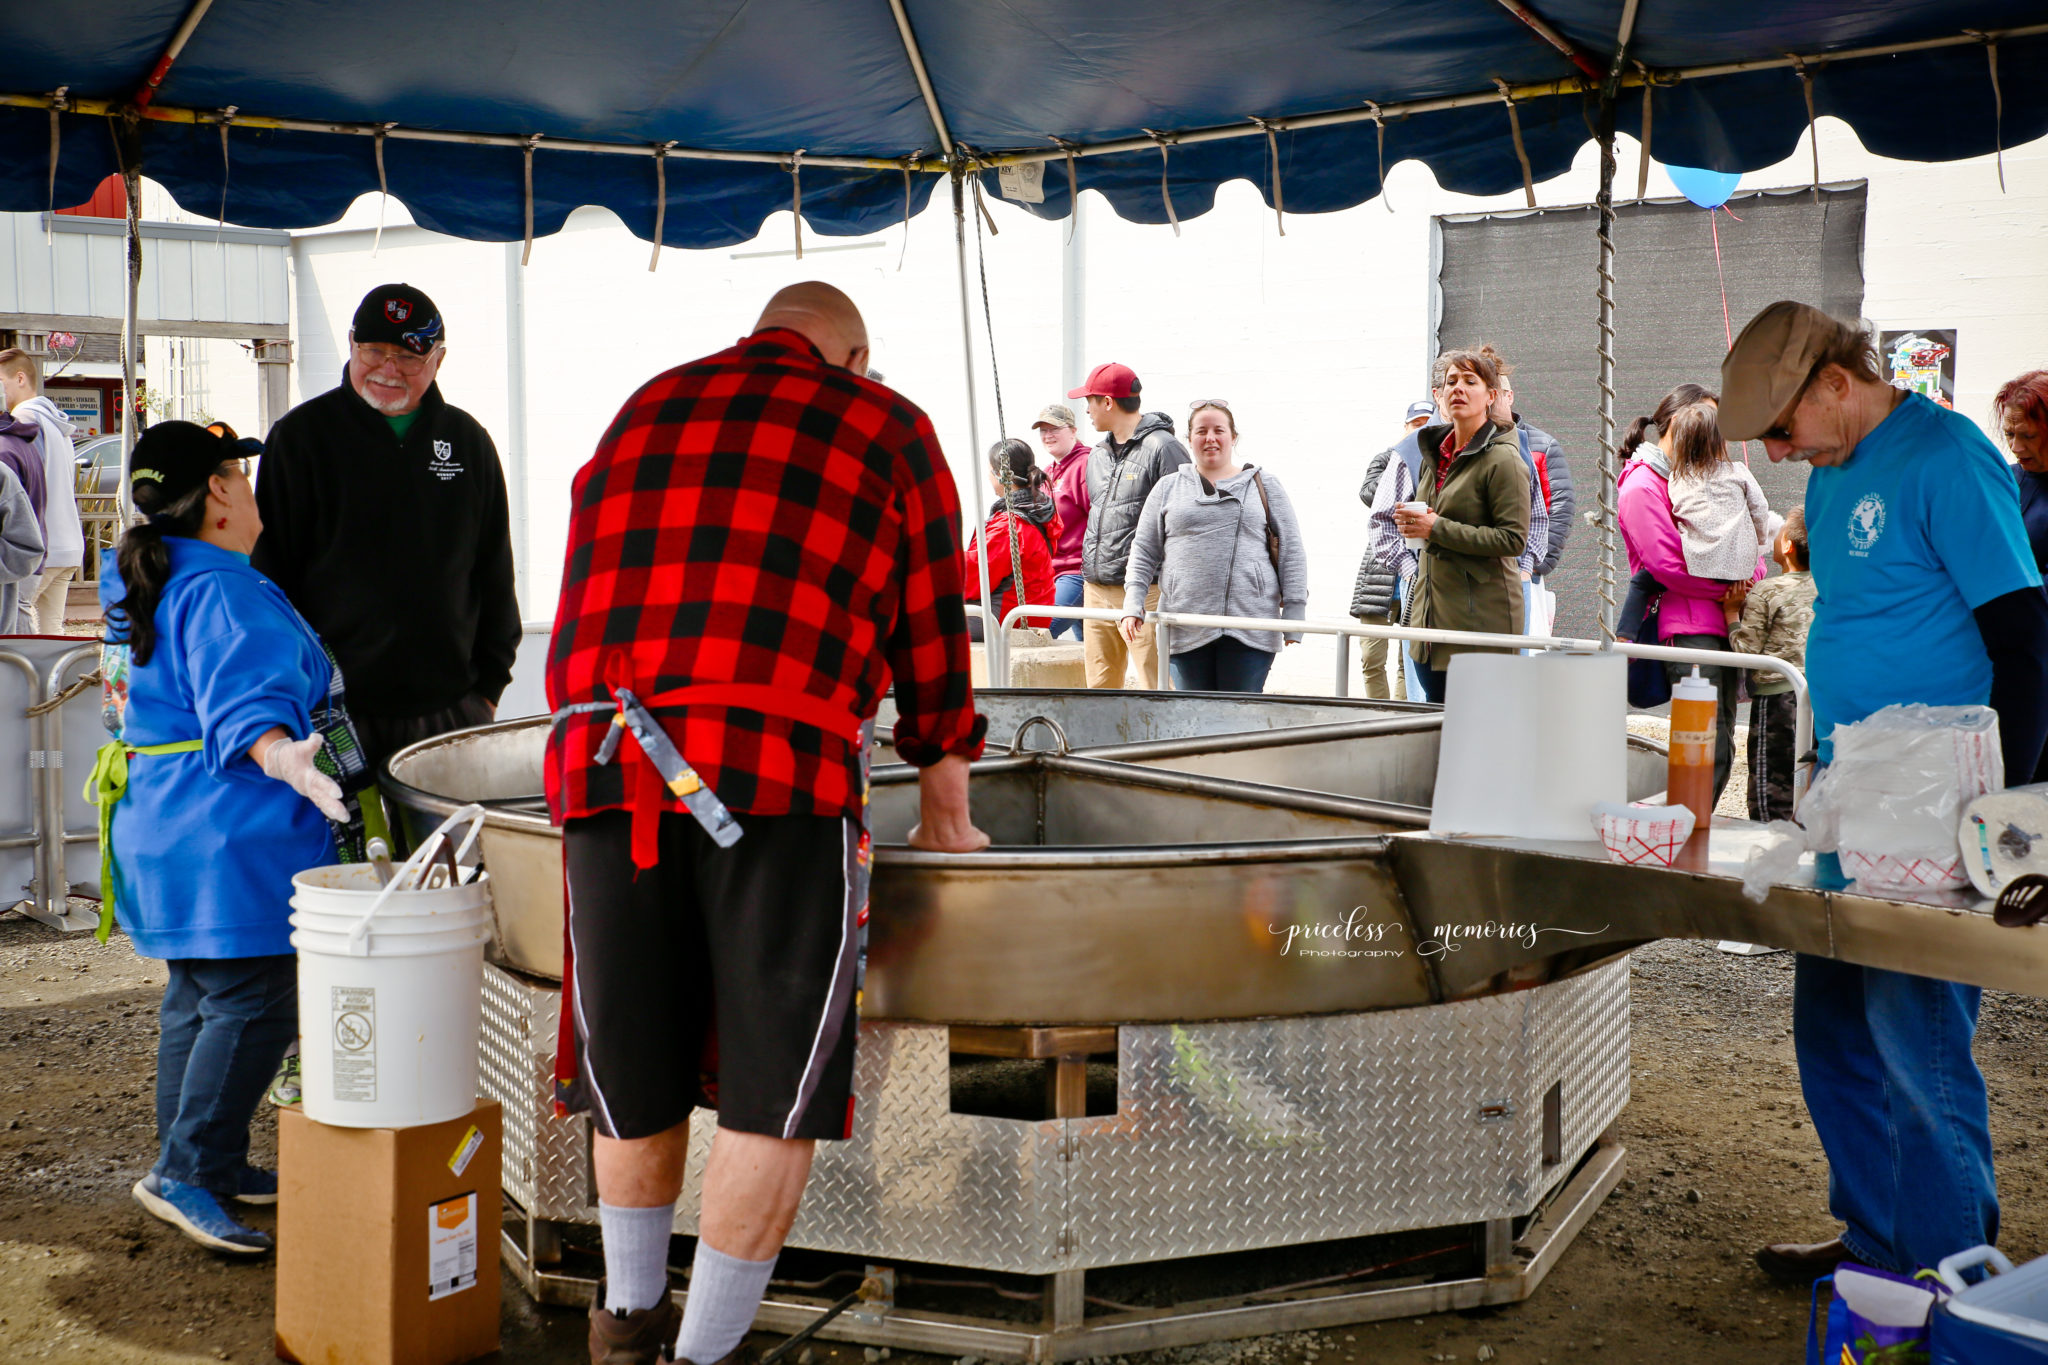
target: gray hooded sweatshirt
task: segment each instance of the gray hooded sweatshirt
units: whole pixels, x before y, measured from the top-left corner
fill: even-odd
[[[1191,462],[1175,468],[1155,485],[1137,522],[1125,578],[1125,614],[1142,616],[1152,583],[1161,584],[1160,611],[1303,620],[1306,602],[1306,558],[1297,518],[1280,480],[1265,471],[1263,484],[1280,537],[1280,564],[1276,572],[1267,549],[1267,515],[1250,465],[1210,486]],[[1282,636],[1273,632],[1176,627],[1171,633],[1171,651],[1178,655],[1201,647],[1226,634],[1252,648],[1275,654],[1282,648]]]
[[[12,469],[0,463],[0,634],[25,633],[28,625],[21,612],[22,583],[36,576],[44,556],[44,540],[28,493]]]

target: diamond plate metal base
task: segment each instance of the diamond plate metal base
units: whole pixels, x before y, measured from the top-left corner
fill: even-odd
[[[1359,1014],[1203,1024],[1127,1025],[1118,1030],[1118,1112],[1113,1116],[1031,1122],[950,1112],[948,1028],[931,1025],[865,1024],[854,1064],[855,1124],[850,1141],[821,1144],[790,1245],[808,1249],[1035,1275],[1524,1216],[1574,1167],[1628,1100],[1628,965],[1625,957],[1541,987],[1451,1004]],[[559,1016],[560,990],[487,965],[481,1089],[506,1107],[504,1191],[538,1220],[596,1223],[587,1121],[552,1117],[552,1058]],[[700,1182],[716,1116],[698,1111],[676,1231],[695,1233]],[[1545,1095],[1557,1088],[1553,1133],[1545,1134]]]
[[[1255,1296],[1178,1304],[1144,1312],[1122,1312],[1035,1330],[1012,1322],[894,1309],[872,1317],[848,1313],[823,1326],[818,1337],[870,1346],[1031,1362],[1065,1362],[1216,1341],[1322,1328],[1518,1302],[1531,1296],[1624,1174],[1626,1150],[1618,1146],[1599,1147],[1546,1199],[1519,1239],[1504,1242],[1498,1264],[1486,1276],[1360,1291],[1311,1294],[1280,1302]],[[597,1287],[594,1279],[550,1272],[537,1263],[508,1228],[502,1239],[503,1258],[536,1302],[587,1308]],[[772,1298],[763,1301],[755,1320],[756,1329],[791,1335],[814,1324],[826,1309],[820,1303]],[[688,1293],[673,1295],[682,1304]]]

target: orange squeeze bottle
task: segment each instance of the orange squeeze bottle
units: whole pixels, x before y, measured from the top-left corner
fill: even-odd
[[[1703,678],[1696,664],[1691,674],[1674,685],[1670,706],[1670,731],[1666,803],[1690,807],[1696,817],[1695,834],[1710,827],[1714,803],[1714,754],[1716,739],[1718,693],[1715,685]]]

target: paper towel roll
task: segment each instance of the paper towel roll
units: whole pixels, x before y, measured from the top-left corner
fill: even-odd
[[[1560,840],[1587,841],[1593,832],[1593,808],[1600,803],[1627,801],[1626,659],[1620,655],[1545,653],[1530,655],[1465,653],[1450,659],[1438,771],[1430,825],[1432,832]]]
[[[1981,795],[1966,805],[1958,833],[1965,867],[1972,884],[1984,895],[1995,897],[2016,877],[2031,873],[2048,874],[2048,784],[2037,784]]]

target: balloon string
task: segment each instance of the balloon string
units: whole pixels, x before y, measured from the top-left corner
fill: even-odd
[[[1708,209],[1709,213],[1724,322],[1724,331],[1728,347],[1732,351],[1732,322],[1726,289],[1722,253],[1718,235],[1718,209]],[[1745,467],[1750,465],[1749,443],[1745,440],[1742,444]]]

